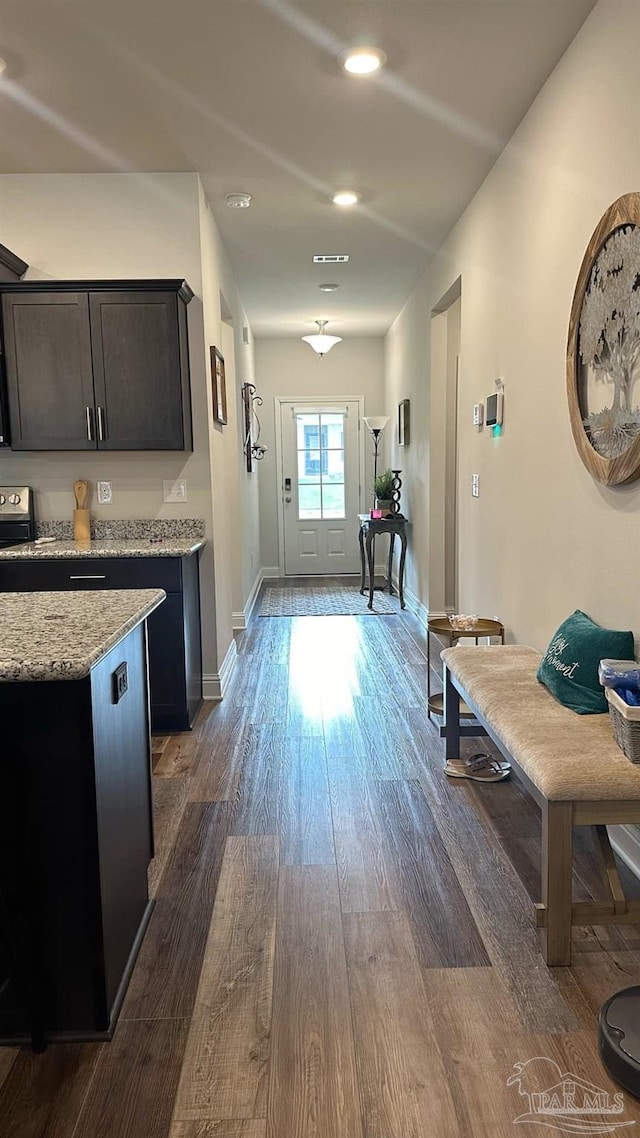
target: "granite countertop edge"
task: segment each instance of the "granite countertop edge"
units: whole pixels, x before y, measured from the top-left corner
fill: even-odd
[[[66,657],[62,654],[35,660],[4,658],[0,657],[0,682],[71,681],[85,678],[96,664],[131,631],[154,611],[167,598],[164,589],[119,590],[121,599],[128,593],[144,594],[146,598],[134,611],[120,622],[115,629],[90,651],[76,657]],[[65,593],[64,597],[75,597],[76,593]],[[50,599],[54,594],[44,594]],[[52,638],[56,634],[52,628]],[[27,594],[32,597],[38,594]]]
[[[205,538],[171,538],[153,542],[137,539],[98,539],[85,543],[79,543],[61,539],[37,545],[31,542],[0,549],[0,560],[10,561],[97,558],[95,559],[149,557],[158,557],[165,558],[190,556],[200,550],[205,544]]]

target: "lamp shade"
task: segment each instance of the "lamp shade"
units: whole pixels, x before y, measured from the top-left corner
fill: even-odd
[[[389,421],[389,416],[370,416],[362,418],[369,431],[383,431]]]
[[[310,345],[315,352],[321,357],[326,353],[337,343],[341,342],[342,337],[333,336],[326,334],[324,330],[328,320],[315,320],[319,330],[318,333],[312,335],[304,336],[301,339]]]

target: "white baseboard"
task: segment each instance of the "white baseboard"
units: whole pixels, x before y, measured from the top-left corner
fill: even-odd
[[[234,632],[241,631],[246,629],[256,603],[262,582],[266,579],[276,578],[280,577],[280,572],[279,567],[262,567],[258,573],[244,608],[241,612],[232,612],[232,627]]]
[[[608,827],[611,843],[615,851],[636,876],[640,878],[640,827],[633,825],[620,825]]]
[[[232,626],[233,632],[246,630],[262,581],[261,571],[259,571],[256,578],[246,603],[242,611],[232,613]]]
[[[405,603],[408,608],[418,620],[424,629],[426,629],[428,618],[433,615],[427,609],[427,608],[413,592],[405,585],[403,590]]]
[[[237,664],[237,648],[235,640],[232,640],[222,663],[219,673],[203,674],[203,699],[210,701],[219,701],[223,699]]]
[[[221,693],[220,676],[216,673],[203,673],[203,699],[206,701],[218,701],[222,698]]]

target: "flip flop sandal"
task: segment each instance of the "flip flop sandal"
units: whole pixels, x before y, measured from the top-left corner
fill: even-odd
[[[508,778],[511,773],[510,763],[494,759],[490,754],[478,753],[467,759],[449,759],[444,768],[445,774],[451,777],[466,778],[481,782],[497,782]]]

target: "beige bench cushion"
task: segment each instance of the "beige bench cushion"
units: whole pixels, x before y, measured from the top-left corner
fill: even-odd
[[[494,646],[490,647],[457,647],[444,650],[441,654],[449,669],[524,772],[546,798],[553,800],[605,800],[640,799],[640,767],[631,763],[614,741],[608,714],[581,716],[562,706],[535,677],[540,657],[533,649],[522,646]]]

